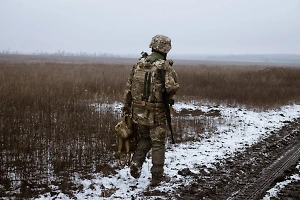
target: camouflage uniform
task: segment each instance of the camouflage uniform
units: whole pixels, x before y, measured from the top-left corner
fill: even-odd
[[[140,177],[140,172],[147,153],[152,147],[152,166],[151,170],[152,176],[152,180],[155,179],[159,180],[163,175],[163,171],[165,155],[166,122],[165,108],[162,102],[162,83],[160,71],[158,70],[163,68],[165,71],[165,87],[170,99],[176,93],[179,87],[175,70],[171,66],[173,62],[165,59],[171,48],[171,41],[168,37],[161,35],[157,35],[152,38],[150,45],[152,49],[152,53],[146,57],[141,57],[139,61],[134,64],[129,78],[127,82],[125,93],[125,99],[123,112],[132,114],[133,122],[137,124],[137,131],[140,136],[140,140],[132,159],[131,168],[131,175],[136,178]]]

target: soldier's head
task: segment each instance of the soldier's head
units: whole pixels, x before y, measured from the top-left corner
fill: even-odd
[[[155,35],[152,39],[149,47],[156,51],[160,52],[166,55],[171,49],[172,48],[171,45],[171,39],[169,37],[162,35]]]

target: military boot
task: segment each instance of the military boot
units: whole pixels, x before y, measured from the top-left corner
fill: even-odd
[[[163,142],[153,142],[152,153],[152,166],[151,168],[152,180],[150,185],[152,186],[156,186],[160,184],[160,182],[164,180],[164,169],[165,151],[165,147]]]
[[[161,182],[166,182],[166,183],[170,182],[171,178],[170,180],[170,177],[169,177],[165,175],[166,176],[156,177],[152,177],[152,179],[150,183],[150,186],[153,187],[159,186]]]
[[[132,177],[136,178],[136,179],[140,177],[141,173],[141,170],[142,166],[140,164],[132,162],[130,168],[130,173]]]

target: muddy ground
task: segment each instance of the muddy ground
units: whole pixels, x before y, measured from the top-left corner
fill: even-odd
[[[216,163],[214,168],[209,168],[206,166],[199,167],[199,174],[195,174],[188,168],[178,171],[179,175],[184,176],[188,179],[192,180],[190,185],[183,184],[172,194],[168,194],[154,189],[144,192],[144,196],[162,196],[164,200],[166,197],[172,199],[182,199],[186,200],[193,199],[235,199],[233,194],[236,194],[256,181],[261,175],[263,169],[267,168],[281,156],[291,145],[300,141],[300,117],[291,122],[287,120],[284,125],[280,130],[273,132],[271,136],[250,147],[244,152],[238,153],[234,156]],[[279,199],[284,199],[295,200],[300,198],[300,184],[299,181],[291,184],[279,193]],[[299,173],[294,164],[292,167],[284,172],[273,181],[272,186],[286,178],[284,177]],[[266,195],[262,193],[259,199]]]

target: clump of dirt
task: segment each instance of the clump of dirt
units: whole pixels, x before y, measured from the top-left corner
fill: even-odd
[[[217,117],[221,116],[221,114],[220,110],[212,109],[213,110],[209,110],[206,114],[205,112],[205,116],[208,116]]]
[[[207,112],[205,112],[199,109],[182,109],[181,111],[176,114],[179,116],[207,116],[216,117],[221,116],[221,114],[220,110],[214,109],[212,109]]]
[[[116,169],[110,165],[108,164],[98,164],[100,165],[96,165],[96,172],[100,172],[104,174],[106,176],[110,175],[114,175],[117,174]]]

